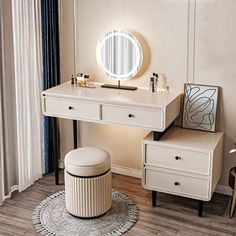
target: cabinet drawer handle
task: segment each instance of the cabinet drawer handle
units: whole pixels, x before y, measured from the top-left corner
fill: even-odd
[[[69,106],[68,109],[71,110],[74,108],[71,106]]]
[[[128,114],[129,119],[130,118],[135,116],[132,114]]]
[[[175,160],[181,160],[181,157],[177,156],[176,155]]]
[[[178,182],[174,182],[175,187],[176,186],[180,186],[180,183]]]

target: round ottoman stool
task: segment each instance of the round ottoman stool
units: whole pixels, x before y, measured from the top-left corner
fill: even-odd
[[[97,148],[91,147],[85,147],[76,149],[66,154],[65,159],[65,200],[66,208],[71,215],[78,217],[87,218],[91,218],[100,216],[107,212],[111,208],[112,202],[111,174],[111,165],[110,154],[106,151]]]

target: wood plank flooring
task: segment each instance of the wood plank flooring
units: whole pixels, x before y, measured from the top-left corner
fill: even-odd
[[[139,209],[139,220],[131,230],[126,233],[126,235],[133,236],[169,236],[173,235],[180,236],[200,236],[204,235],[213,236],[223,236],[236,235],[236,215],[231,219],[228,218],[229,210],[229,197],[221,194],[214,194],[212,200],[204,205],[203,218],[197,217],[197,201],[189,199],[166,194],[158,193],[157,198],[157,207],[153,208],[151,205],[151,192],[142,188],[140,179],[114,174],[113,175],[113,188],[117,189],[127,194],[135,201]],[[20,235],[31,236],[38,235],[34,230],[32,223],[31,216],[33,209],[44,199],[48,196],[60,190],[65,189],[63,184],[56,186],[54,183],[54,175],[46,175],[32,186],[20,194],[14,193],[12,198],[7,200],[4,205],[0,207],[0,236],[16,236]],[[62,170],[60,174],[60,180],[64,179]]]

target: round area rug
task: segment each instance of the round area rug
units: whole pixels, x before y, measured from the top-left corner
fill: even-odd
[[[35,209],[32,216],[34,228],[42,235],[75,236],[101,236],[103,235],[108,236],[112,236],[121,235],[130,229],[136,222],[138,218],[138,210],[135,204],[129,197],[122,193],[118,191],[112,190],[112,208],[104,215],[98,218],[94,219],[81,219],[71,216],[68,212],[65,207],[65,192],[61,191],[54,194],[42,201]]]

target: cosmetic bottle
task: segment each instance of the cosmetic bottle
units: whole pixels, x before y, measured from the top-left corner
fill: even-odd
[[[150,78],[149,88],[150,92],[153,92],[151,93],[155,92],[155,78],[153,77]]]
[[[79,86],[83,86],[84,82],[83,73],[77,73],[76,78],[76,82]]]
[[[158,82],[159,75],[157,73],[153,73],[154,79],[154,91],[157,92]]]
[[[75,83],[75,79],[73,74],[71,77],[71,84],[74,85]]]
[[[84,84],[85,88],[87,86],[89,86],[89,81],[90,83],[89,79],[89,75],[85,74],[84,77]]]

